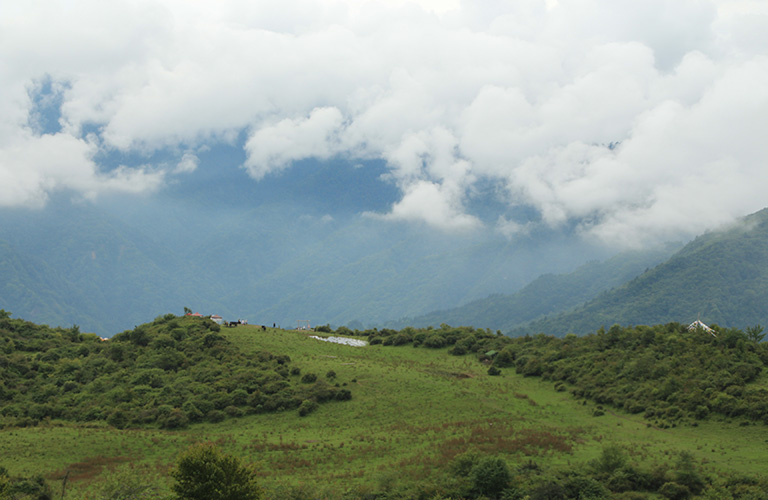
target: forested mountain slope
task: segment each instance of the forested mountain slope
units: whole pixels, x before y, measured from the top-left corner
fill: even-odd
[[[79,325],[85,330],[108,336],[140,323],[147,317],[154,317],[162,311],[181,310],[185,305],[197,302],[205,289],[206,269],[189,269],[179,254],[158,243],[138,230],[87,206],[63,206],[48,212],[23,211],[6,212],[0,220],[0,228],[5,245],[0,250],[0,265],[9,272],[1,277],[14,277],[14,289],[5,288],[0,299],[2,307],[20,317],[34,318],[36,322],[59,326]]]
[[[496,294],[483,299],[474,301],[457,308],[437,311],[421,316],[390,322],[389,326],[393,328],[435,326],[445,323],[453,325],[469,325],[496,330],[508,331],[534,319],[550,314],[561,312],[577,306],[594,297],[605,290],[622,285],[649,268],[668,258],[680,245],[670,244],[662,247],[644,251],[631,251],[622,253],[602,262],[593,261],[581,266],[571,273],[565,274],[544,274],[515,294]]]
[[[23,254],[7,241],[0,240],[0,309],[10,310],[14,306],[19,306],[22,313],[27,316],[46,318],[47,322],[65,326],[73,318],[87,316],[89,311],[76,311],[74,307],[62,301],[59,295],[63,290],[71,298],[77,297],[79,292],[43,261]]]
[[[629,325],[666,323],[674,321],[689,323],[699,318],[704,323],[739,328],[768,323],[768,208],[742,219],[729,227],[702,235],[687,245],[668,260],[618,288],[604,293],[574,310],[532,322],[512,333],[541,332],[558,335],[571,332],[583,335],[602,326],[608,327],[614,324]]]

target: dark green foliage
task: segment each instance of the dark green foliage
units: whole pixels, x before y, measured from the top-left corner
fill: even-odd
[[[441,348],[446,345],[446,341],[444,337],[438,334],[433,334],[426,338],[424,342],[424,346],[430,348]]]
[[[557,482],[553,481],[546,481],[534,488],[531,493],[530,500],[567,500],[567,493],[565,488]]]
[[[180,456],[176,468],[170,473],[174,480],[173,490],[178,500],[257,500],[260,496],[260,492],[255,480],[255,473],[244,465],[236,457],[222,453],[218,448],[211,444],[199,444],[191,447]]]
[[[680,454],[680,456],[675,466],[674,479],[676,483],[686,487],[692,494],[697,495],[701,493],[705,486],[705,482],[702,476],[697,469],[694,459],[690,453],[685,452]]]
[[[684,500],[691,496],[691,491],[684,485],[679,484],[675,482],[667,482],[659,489],[659,493],[664,497],[670,500]]]
[[[643,413],[645,418],[670,424],[693,419],[706,418],[713,413],[729,417],[738,417],[763,422],[768,416],[768,407],[763,389],[754,388],[753,383],[763,370],[763,361],[768,345],[748,341],[747,336],[738,330],[715,328],[717,337],[701,332],[690,331],[676,323],[651,327],[643,326],[627,328],[617,326],[582,337],[569,336],[561,339],[543,336],[513,338],[495,359],[508,350],[514,351],[516,372],[528,376],[538,376],[555,382],[562,390],[567,387],[578,397],[588,398],[601,405],[609,405],[633,413]]]
[[[473,490],[480,495],[496,498],[510,484],[512,477],[508,467],[506,463],[503,459],[494,457],[486,457],[479,460],[470,470],[469,475]]]
[[[19,476],[10,476],[4,466],[0,466],[0,499],[5,500],[50,500],[54,499],[51,488],[42,476],[37,475],[29,477]]]
[[[758,343],[762,341],[766,334],[763,328],[760,324],[756,324],[758,325],[747,327],[744,332],[746,333],[748,338],[754,342]]]
[[[318,403],[313,400],[304,400],[300,405],[298,409],[299,415],[303,417],[315,411],[318,407]]]
[[[76,421],[105,420],[117,429],[153,424],[165,429],[179,429],[204,420],[215,422],[252,413],[297,408],[305,399],[318,402],[350,399],[349,390],[314,383],[317,377],[300,385],[289,373],[300,374],[300,368],[291,365],[290,357],[263,352],[250,356],[243,355],[216,329],[217,325],[207,318],[165,316],[104,341],[93,335],[80,333],[78,328],[50,328],[10,317],[5,311],[0,320],[0,426],[30,426],[46,419],[62,419]]]
[[[570,390],[575,396],[589,399],[601,405],[592,412],[596,416],[604,415],[607,405],[643,416],[661,426],[671,426],[716,414],[727,417],[737,417],[759,422],[768,422],[768,391],[753,384],[768,361],[768,343],[755,343],[759,328],[748,334],[736,329],[726,329],[713,325],[716,337],[704,331],[690,331],[678,322],[664,325],[628,327],[613,326],[582,337],[570,335],[560,338],[541,334],[514,338],[495,335],[488,331],[468,327],[452,328],[444,324],[438,329],[408,330],[407,335],[413,338],[413,346],[437,348],[452,345],[449,351],[452,355],[475,354],[480,361],[492,364],[488,371],[489,375],[498,375],[498,367],[514,367],[517,374],[540,377],[553,381],[557,391]],[[371,334],[384,345],[396,345],[391,340],[403,333],[383,330]]]
[[[610,445],[603,448],[602,452],[599,458],[590,463],[590,465],[596,474],[605,476],[607,477],[624,467],[627,463],[628,459],[626,453],[618,445]]]

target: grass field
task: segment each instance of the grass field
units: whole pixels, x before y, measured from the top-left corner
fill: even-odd
[[[659,429],[648,426],[640,416],[611,411],[599,417],[592,416],[595,407],[573,398],[568,392],[555,392],[551,383],[514,374],[514,370],[504,370],[500,376],[487,376],[487,367],[470,355],[459,357],[448,355],[445,350],[380,346],[353,347],[311,339],[308,333],[241,326],[221,331],[245,352],[263,350],[289,355],[303,373],[315,373],[322,379],[331,370],[337,373],[334,382],[352,390],[352,401],[325,403],[308,416],[300,417],[297,411],[249,416],[216,424],[198,424],[177,432],[148,429],[116,430],[103,425],[85,426],[54,422],[39,427],[0,430],[0,462],[13,474],[42,474],[54,484],[69,470],[67,498],[85,498],[87,489],[119,469],[131,468],[165,483],[167,471],[181,450],[198,441],[215,441],[224,449],[256,464],[261,484],[271,489],[304,484],[316,491],[332,491],[424,480],[469,448],[503,456],[511,466],[531,460],[550,467],[568,466],[595,458],[606,444],[615,443],[627,449],[633,460],[648,466],[671,461],[678,452],[686,450],[712,470],[762,474],[768,448],[768,426],[738,424],[711,420],[694,427]]]

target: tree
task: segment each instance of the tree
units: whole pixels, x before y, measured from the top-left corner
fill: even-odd
[[[746,328],[746,333],[748,338],[756,343],[758,343],[762,341],[766,334],[763,332],[764,328],[759,324]]]
[[[238,458],[221,452],[217,447],[209,443],[192,446],[182,453],[176,467],[170,474],[177,481],[173,486],[173,490],[176,494],[178,500],[256,500],[260,498],[260,491],[255,481],[254,472],[240,462]]]

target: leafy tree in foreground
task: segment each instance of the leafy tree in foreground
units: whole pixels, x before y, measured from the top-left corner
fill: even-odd
[[[469,475],[474,489],[480,494],[494,498],[509,486],[512,478],[511,474],[506,463],[503,459],[495,457],[484,457],[472,468]]]
[[[186,450],[180,457],[177,465],[171,474],[177,482],[172,486],[178,500],[256,500],[260,498],[260,491],[255,481],[254,473],[241,463],[238,458],[221,452],[218,448],[211,444],[197,444]]]

